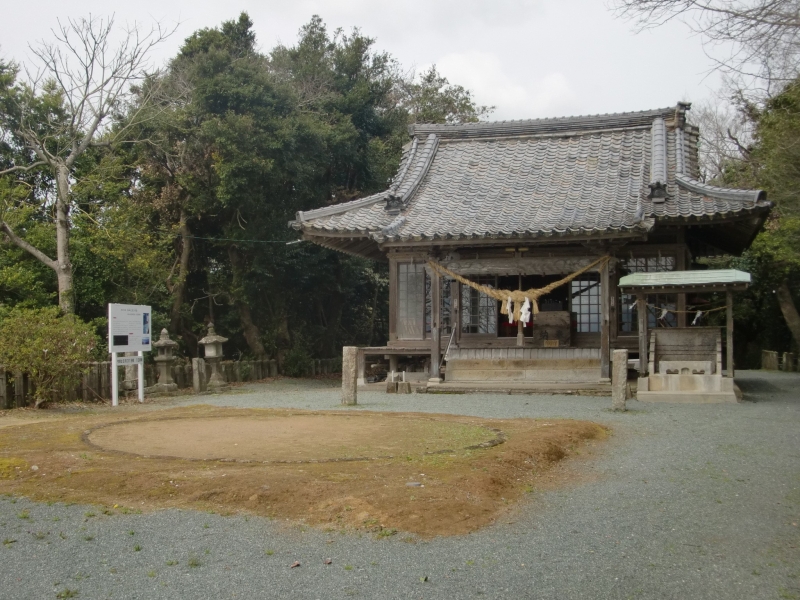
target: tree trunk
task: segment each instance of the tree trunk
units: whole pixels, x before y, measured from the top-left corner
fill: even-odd
[[[800,316],[795,305],[789,287],[785,281],[777,288],[776,293],[779,305],[788,326],[796,344],[800,347]]]
[[[232,294],[234,302],[240,317],[240,322],[245,339],[252,353],[257,357],[262,357],[267,355],[261,339],[260,331],[253,321],[251,311],[249,305],[244,298],[244,293],[241,287],[242,275],[242,259],[237,247],[232,245],[228,247],[229,258],[231,263],[233,279]]]
[[[275,333],[275,337],[277,348],[277,359],[282,373],[285,355],[291,346],[291,334],[289,324],[289,319],[286,313],[285,306],[281,306],[280,309],[281,314],[277,321],[278,325]]]
[[[64,164],[59,164],[57,168],[56,232],[57,266],[56,272],[57,276],[60,308],[64,314],[74,314],[75,308],[73,285],[73,277],[69,245],[69,196],[70,192],[69,169]]]
[[[69,170],[62,164],[56,167],[57,194],[56,207],[56,244],[57,256],[54,260],[24,239],[19,237],[5,221],[0,221],[0,229],[5,235],[6,239],[21,249],[27,252],[43,264],[52,269],[56,273],[59,296],[59,306],[64,314],[74,314],[75,307],[74,303],[73,278],[69,246]]]
[[[172,289],[173,299],[170,315],[170,330],[177,335],[180,333],[181,316],[181,311],[184,301],[185,292],[191,254],[191,233],[187,224],[187,216],[184,210],[181,210],[180,218],[181,252],[178,277]]]
[[[325,325],[320,337],[319,346],[324,356],[337,356],[337,343],[342,344],[339,336],[345,300],[344,294],[342,292],[342,281],[344,276],[341,267],[341,263],[337,258],[331,267],[334,271],[336,285],[329,288],[326,295],[324,305]]]
[[[254,355],[259,358],[266,355],[266,351],[260,339],[260,330],[253,322],[249,305],[239,300],[235,300],[235,304],[240,316],[240,321],[245,339]]]

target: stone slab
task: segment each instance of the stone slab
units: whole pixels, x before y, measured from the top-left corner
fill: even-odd
[[[661,392],[645,391],[639,390],[637,393],[637,400],[644,402],[694,403],[700,404],[709,403],[736,403],[741,401],[741,396],[734,391],[726,392],[696,392],[692,393],[667,391]]]

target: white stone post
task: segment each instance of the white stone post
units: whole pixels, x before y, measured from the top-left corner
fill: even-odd
[[[350,346],[348,347],[343,347],[342,370],[342,404],[347,405],[357,405],[357,376],[358,348]]]
[[[201,358],[192,358],[192,365],[193,391],[196,393],[200,393],[207,390],[206,373],[205,361]]]
[[[626,411],[627,382],[628,354],[628,349],[618,349],[613,351],[612,382],[612,411]]]

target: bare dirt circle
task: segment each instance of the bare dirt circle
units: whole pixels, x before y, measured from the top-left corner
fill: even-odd
[[[267,462],[307,462],[364,459],[383,457],[420,455],[472,447],[488,447],[498,442],[499,431],[484,426],[420,417],[413,418],[387,415],[288,414],[286,415],[190,418],[132,421],[110,424],[91,431],[86,437],[88,442],[100,448],[145,456],[208,460],[241,460]]]

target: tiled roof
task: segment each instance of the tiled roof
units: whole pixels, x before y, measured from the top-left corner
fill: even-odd
[[[674,108],[608,115],[461,125],[412,125],[413,140],[388,191],[347,203],[298,214],[291,225],[309,235],[349,235],[371,238],[375,243],[466,238],[542,237],[647,232],[660,220],[700,220],[769,210],[763,192],[721,189],[695,180],[696,149],[691,146],[683,132],[685,104]],[[650,198],[652,185],[666,185],[666,198]]]

